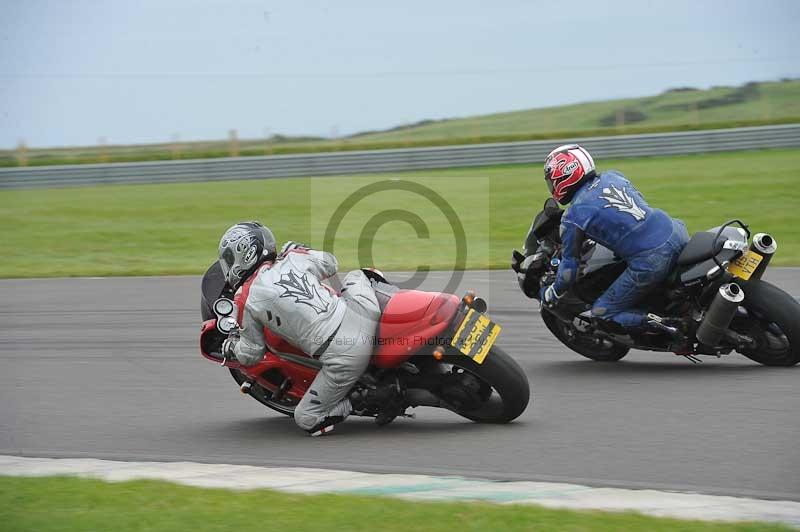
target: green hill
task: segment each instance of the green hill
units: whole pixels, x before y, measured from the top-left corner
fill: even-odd
[[[785,80],[777,82],[755,82],[736,87],[718,87],[706,90],[679,87],[651,97],[602,101],[443,120],[427,120],[382,131],[360,133],[343,139],[327,140],[310,137],[285,137],[277,135],[267,139],[242,139],[233,144],[228,141],[175,142],[158,144],[124,146],[120,145],[12,150],[0,150],[0,166],[70,164],[226,157],[233,155],[247,156],[444,145],[527,140],[562,137],[572,137],[703,129],[800,122],[800,80]]]
[[[361,142],[438,141],[458,138],[555,135],[562,133],[590,133],[611,128],[631,130],[655,128],[670,128],[691,129],[732,122],[764,122],[800,120],[800,80],[788,80],[779,82],[749,83],[739,87],[721,87],[704,90],[685,88],[669,90],[659,95],[647,97],[593,102],[554,107],[541,108],[437,121],[426,121],[417,125],[402,126],[389,130],[356,135],[351,138]]]

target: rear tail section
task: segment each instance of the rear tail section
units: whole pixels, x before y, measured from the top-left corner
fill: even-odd
[[[377,339],[377,347],[372,363],[381,368],[396,367],[423,348],[433,348],[444,340],[442,335],[446,331],[459,308],[460,298],[451,294],[410,290],[395,293],[384,310],[380,321]]]

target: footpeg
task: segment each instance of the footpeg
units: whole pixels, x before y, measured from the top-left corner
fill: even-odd
[[[652,329],[660,331],[665,333],[674,338],[679,338],[682,336],[680,332],[677,328],[665,325],[665,324],[652,320],[646,322]]]
[[[678,328],[666,325],[661,317],[654,314],[647,314],[647,325],[653,329],[663,332],[674,338],[678,339],[683,338],[683,334],[681,332]]]

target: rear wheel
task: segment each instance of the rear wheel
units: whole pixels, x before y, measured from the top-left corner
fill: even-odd
[[[757,280],[746,282],[740,282],[746,295],[742,305],[747,310],[748,318],[737,317],[731,325],[733,330],[749,336],[756,341],[756,346],[739,352],[750,359],[768,366],[792,366],[800,362],[800,304],[789,294],[765,281]]]
[[[475,422],[490,423],[508,423],[521,415],[528,405],[530,398],[530,387],[526,374],[516,361],[502,350],[495,346],[490,351],[482,364],[478,364],[474,360],[451,349],[443,359],[444,363],[450,365],[452,371],[444,378],[451,378],[454,384],[445,386],[442,391],[443,399],[453,406],[452,410],[462,416]]]
[[[567,347],[577,353],[592,360],[602,362],[615,362],[625,357],[629,350],[627,346],[613,342],[607,339],[600,339],[591,334],[582,333],[570,324],[564,322],[551,313],[544,311],[541,315],[546,326],[555,337]]]
[[[266,389],[257,383],[253,382],[247,394],[252,397],[264,405],[282,414],[293,417],[295,409],[299,401],[290,397],[285,397],[280,400],[274,400],[272,391]],[[241,386],[247,378],[239,369],[229,368],[230,373],[236,382]]]

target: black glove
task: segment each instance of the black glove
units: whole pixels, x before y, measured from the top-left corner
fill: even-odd
[[[235,349],[240,339],[239,329],[235,328],[230,332],[228,337],[223,341],[221,349],[221,353],[224,359],[235,359]]]

